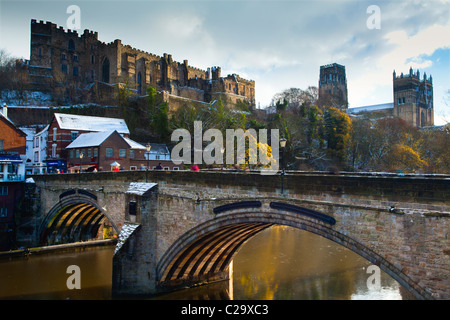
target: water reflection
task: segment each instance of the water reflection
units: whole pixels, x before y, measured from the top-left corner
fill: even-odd
[[[398,283],[385,273],[381,272],[381,287],[376,290],[368,288],[367,283],[369,262],[344,247],[324,238],[305,231],[283,226],[274,226],[258,234],[244,245],[233,260],[233,280],[182,290],[168,294],[147,297],[151,299],[211,299],[215,300],[234,299],[238,300],[251,299],[298,299],[313,300],[386,299],[414,299]],[[0,299],[111,299],[112,259],[114,247],[97,247],[78,252],[40,255],[0,262]],[[81,290],[68,290],[66,284],[68,276],[67,267],[74,264],[81,268]]]
[[[385,273],[381,272],[381,287],[378,291],[370,290],[367,286],[367,279],[371,274],[367,274],[367,267],[372,264],[348,249],[325,238],[297,229],[281,226],[275,226],[270,229],[263,231],[246,243],[234,260],[234,299],[296,299],[333,300],[340,299],[344,300],[353,299],[402,299],[398,283]]]
[[[28,257],[16,258],[12,260],[0,260],[0,298],[17,299],[111,299],[112,259],[114,251],[114,247],[98,247],[96,248],[88,248],[82,251],[66,253],[58,253],[38,255],[32,255]],[[69,265],[79,265],[81,272],[81,290],[68,290],[66,282],[70,274],[66,273]]]

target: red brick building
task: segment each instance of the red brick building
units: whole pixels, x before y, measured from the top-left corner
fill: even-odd
[[[145,146],[121,135],[118,131],[114,131],[94,132],[82,134],[66,147],[68,153],[67,164],[69,172],[79,172],[81,166],[81,171],[91,171],[100,170],[104,171],[119,170],[135,170],[146,169],[148,152]],[[162,158],[147,161],[150,168],[156,167],[160,162],[163,169],[173,170],[175,166],[171,160]]]
[[[52,172],[57,170],[64,170],[67,168],[61,163],[64,163],[69,155],[67,154],[66,147],[76,139],[80,135],[85,133],[117,130],[117,132],[127,137],[128,137],[130,133],[126,124],[123,119],[101,117],[87,116],[68,114],[55,113],[53,118],[49,126],[48,141],[48,148],[47,163],[56,164],[53,166],[48,168],[48,172]]]
[[[26,154],[26,133],[25,133],[14,125],[7,117],[7,106],[4,105],[1,111],[0,122],[0,152],[5,153]]]
[[[133,166],[137,167],[139,164],[136,163],[143,160],[146,148],[128,138],[124,137],[115,130],[114,131],[94,132],[82,134],[66,147],[68,155],[67,160],[69,172],[79,172],[80,164],[82,171],[102,170],[109,171],[116,167],[128,170]],[[112,163],[117,163],[120,165],[111,166]]]

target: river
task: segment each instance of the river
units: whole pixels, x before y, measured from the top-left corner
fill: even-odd
[[[229,299],[242,300],[246,299],[293,300],[350,300],[354,299],[389,300],[414,299],[401,285],[384,272],[380,271],[380,283],[379,287],[368,284],[368,279],[374,273],[368,273],[371,263],[344,247],[324,238],[308,232],[284,226],[274,226],[258,234],[244,245],[233,260],[233,276],[232,280],[151,297],[148,299]],[[0,299],[111,299],[112,259],[114,247],[97,247],[76,252],[36,255],[8,260],[0,260]],[[71,275],[67,268],[73,264],[80,268],[81,289],[68,290],[66,282]]]

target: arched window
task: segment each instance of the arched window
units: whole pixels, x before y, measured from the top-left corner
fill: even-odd
[[[68,50],[70,51],[74,51],[75,49],[75,45],[73,40],[71,38],[68,43]]]
[[[139,94],[142,94],[141,90],[142,88],[142,79],[141,72],[138,72],[137,81]]]
[[[110,66],[109,59],[106,57],[105,57],[102,63],[102,81],[108,83],[109,83],[109,72]]]

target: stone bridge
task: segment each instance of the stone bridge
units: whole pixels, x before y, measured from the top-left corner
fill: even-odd
[[[255,234],[275,224],[289,226],[312,232],[345,246],[381,268],[417,297],[423,299],[450,299],[450,243],[449,238],[450,176],[439,176],[360,174],[294,173],[270,176],[249,172],[129,171],[33,176],[34,183],[27,185],[29,197],[34,199],[30,205],[36,210],[33,230],[28,241],[40,245],[85,240],[117,233],[119,237],[113,263],[113,293],[118,295],[135,294],[149,294],[228,279],[231,260],[242,245]]]

